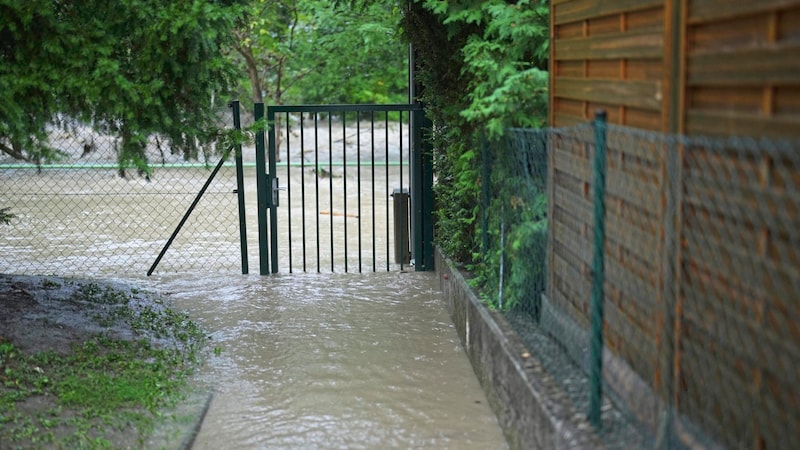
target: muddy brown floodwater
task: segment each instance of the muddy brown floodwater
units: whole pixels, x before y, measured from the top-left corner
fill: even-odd
[[[279,274],[268,277],[244,276],[190,277],[163,275],[156,280],[159,288],[170,293],[176,307],[186,310],[211,332],[213,345],[220,349],[203,370],[203,379],[216,386],[212,403],[195,442],[196,449],[247,448],[424,448],[493,449],[506,447],[503,435],[465,355],[443,304],[432,274],[417,272],[381,272],[364,274]]]
[[[401,178],[399,166],[363,169],[361,184],[355,177],[359,168],[334,167],[331,178],[319,178],[310,166],[291,173],[279,169],[282,184],[290,189],[281,192],[278,225],[280,240],[280,273],[268,276],[238,275],[240,260],[234,173],[230,166],[220,173],[151,278],[143,276],[208,175],[208,170],[159,168],[151,183],[138,178],[122,180],[113,171],[55,170],[39,174],[10,170],[0,173],[0,206],[11,206],[17,218],[0,233],[0,272],[110,278],[169,294],[177,310],[185,310],[213,336],[209,344],[218,349],[203,368],[200,383],[213,386],[214,397],[194,444],[199,449],[278,448],[421,448],[493,449],[506,448],[505,440],[457,337],[432,274],[402,270],[392,261],[394,244],[392,189],[408,185],[407,173]],[[251,273],[258,273],[255,172],[252,167],[246,169],[248,248]],[[335,273],[301,273],[303,251],[308,255],[308,272],[329,271],[333,265]],[[314,236],[306,244],[299,236]]]

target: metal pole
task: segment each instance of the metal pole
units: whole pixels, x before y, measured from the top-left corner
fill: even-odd
[[[605,210],[606,146],[606,112],[601,110],[596,112],[594,124],[595,134],[594,177],[594,242],[592,271],[591,322],[590,347],[590,402],[588,416],[589,421],[597,428],[601,428],[602,378],[603,331],[604,272]]]
[[[196,206],[219,171],[226,160],[226,156],[234,147],[230,147],[223,155],[215,168],[195,198],[185,214],[150,268],[147,273],[147,276],[151,276],[157,266],[193,211]]]
[[[246,221],[245,198],[244,179],[242,153],[242,147],[240,142],[235,147],[235,157],[237,180],[237,190],[240,233],[240,244],[242,268],[242,274],[248,274],[249,270],[247,250],[247,242]],[[238,100],[234,100],[228,106],[232,108],[233,118],[233,125],[236,130],[241,130],[240,111],[240,104]]]

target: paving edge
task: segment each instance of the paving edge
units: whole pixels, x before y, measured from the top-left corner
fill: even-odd
[[[438,279],[448,311],[475,372],[508,442],[511,449],[601,449],[605,447],[582,413],[577,410],[554,379],[545,372],[539,360],[532,356],[502,315],[486,308],[467,284],[461,272],[437,248],[435,266]]]
[[[161,412],[163,419],[148,438],[144,447],[148,449],[161,449],[190,450],[193,446],[196,437],[203,423],[213,398],[213,392],[202,383],[189,387],[185,398],[173,408]]]

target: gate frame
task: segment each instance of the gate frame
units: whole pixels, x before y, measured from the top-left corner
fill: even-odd
[[[433,179],[432,146],[423,134],[423,127],[430,128],[431,122],[426,117],[422,103],[411,103],[407,104],[349,104],[327,105],[276,105],[266,107],[267,132],[269,137],[267,147],[263,130],[256,134],[256,163],[258,212],[259,260],[260,274],[265,275],[278,273],[277,207],[279,189],[277,175],[275,135],[275,113],[293,113],[402,112],[409,112],[411,131],[410,135],[411,157],[410,165],[411,181],[410,187],[411,215],[411,247],[416,271],[430,271],[434,269],[433,238]],[[256,103],[254,109],[255,121],[264,119],[265,108],[264,103]]]

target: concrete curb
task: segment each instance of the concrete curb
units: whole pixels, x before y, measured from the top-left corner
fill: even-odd
[[[447,308],[475,372],[511,448],[516,449],[601,449],[605,447],[581,412],[577,410],[554,379],[544,371],[541,363],[529,353],[520,339],[510,327],[503,316],[487,309],[479,300],[455,266],[437,247],[435,266]]]
[[[207,389],[203,386],[191,388],[185,399],[173,408],[162,412],[163,420],[148,438],[143,448],[152,449],[165,449],[190,450],[193,446],[196,437],[202,425],[213,398],[213,391]]]

